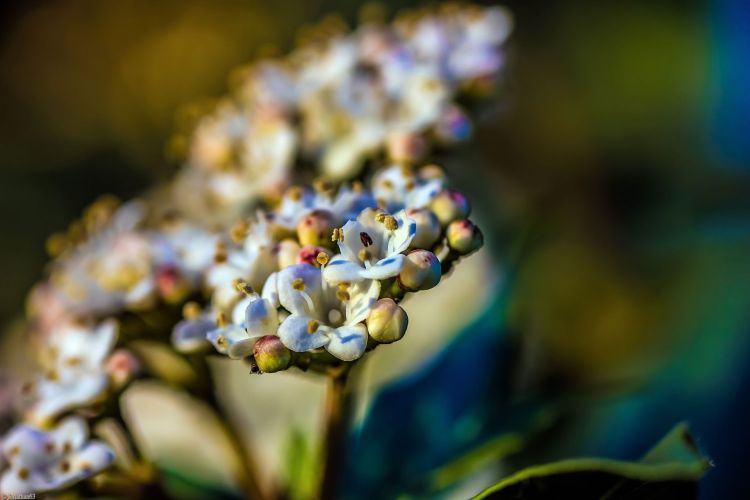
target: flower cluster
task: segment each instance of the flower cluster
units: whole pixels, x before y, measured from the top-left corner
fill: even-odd
[[[173,181],[141,199],[121,204],[108,196],[97,201],[65,232],[51,237],[48,244],[52,259],[47,278],[33,288],[28,301],[28,322],[40,370],[23,385],[20,411],[24,418],[0,440],[1,494],[44,492],[70,487],[109,466],[115,458],[107,444],[88,440],[88,425],[119,410],[111,403],[136,375],[147,376],[132,340],[166,341],[171,332],[172,354],[196,359],[211,351],[249,362],[255,371],[270,373],[292,368],[322,371],[356,361],[372,348],[397,341],[407,332],[408,318],[400,303],[408,294],[433,288],[459,258],[482,246],[482,233],[469,219],[470,205],[462,193],[450,189],[443,169],[425,161],[441,148],[469,137],[472,126],[458,98],[485,93],[502,66],[500,46],[509,32],[509,17],[499,8],[451,7],[439,11],[400,16],[390,25],[369,22],[350,35],[332,34],[301,47],[285,59],[260,61],[247,70],[238,91],[197,123],[187,146],[187,161]],[[304,172],[312,164],[320,177],[309,187],[292,186],[296,169]]]
[[[369,22],[348,35],[329,29],[283,59],[264,59],[247,68],[235,94],[222,100],[211,113],[197,122],[186,150],[187,162],[176,183],[177,199],[185,209],[221,217],[238,214],[249,202],[283,192],[297,157],[312,162],[326,178],[338,181],[355,177],[368,160],[384,153],[394,162],[419,162],[433,149],[469,139],[473,127],[466,111],[456,100],[460,95],[486,93],[489,83],[501,68],[504,60],[499,49],[511,30],[510,18],[505,9],[449,6],[438,12],[415,13],[401,16],[391,25]]]
[[[212,300],[203,311],[197,306],[186,308],[186,318],[174,328],[173,343],[180,352],[200,351],[210,342],[218,352],[236,359],[252,357],[261,372],[278,371],[296,363],[302,367],[313,359],[326,360],[325,353],[340,361],[355,361],[374,345],[396,341],[404,335],[409,320],[398,302],[408,293],[435,287],[456,258],[473,252],[483,244],[481,232],[468,218],[470,205],[461,193],[448,189],[441,169],[433,164],[415,170],[398,164],[377,171],[368,190],[359,184],[335,190],[324,183],[308,190],[292,187],[274,210],[258,213],[254,220],[238,224],[218,249],[213,266],[206,273]]]

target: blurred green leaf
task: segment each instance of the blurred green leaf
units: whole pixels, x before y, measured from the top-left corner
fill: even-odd
[[[686,424],[679,424],[664,438],[639,462],[630,462],[591,458],[571,459],[527,468],[499,482],[475,496],[474,500],[570,498],[584,499],[673,498],[695,498],[697,493],[697,482],[709,466],[709,461],[700,454],[688,432]]]
[[[285,455],[286,463],[284,469],[285,474],[284,483],[288,491],[286,492],[291,500],[304,500],[314,497],[317,484],[319,460],[318,448],[311,442],[306,433],[299,429],[293,429],[289,436]]]

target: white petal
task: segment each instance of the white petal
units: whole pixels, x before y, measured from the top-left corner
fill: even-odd
[[[360,279],[368,279],[381,280],[397,276],[403,268],[405,261],[405,256],[401,254],[396,254],[379,261],[374,265],[366,269],[362,269],[360,273]]]
[[[76,373],[63,375],[63,380],[56,382],[45,380],[39,383],[40,397],[36,404],[31,408],[30,415],[33,420],[44,421],[68,410],[92,404],[106,389],[108,385],[108,376],[103,373],[95,373],[91,374],[76,372]]]
[[[274,272],[267,278],[262,290],[261,297],[269,301],[274,308],[278,308],[280,304],[279,300],[278,289],[278,272]]]
[[[319,312],[322,292],[321,288],[322,282],[320,269],[308,264],[297,264],[281,270],[278,275],[278,288],[280,304],[293,314],[315,317]],[[295,283],[301,280],[302,286],[295,288]]]
[[[359,358],[364,354],[367,343],[367,328],[360,323],[355,325],[343,326],[336,329],[330,334],[330,341],[326,347],[329,352],[340,360],[347,361],[352,361]]]
[[[339,242],[338,244],[341,254],[347,259],[354,262],[358,261],[358,252],[363,246],[360,237],[360,233],[366,232],[364,226],[355,220],[350,220],[342,227],[343,237],[343,241]]]
[[[233,359],[241,359],[251,353],[257,337],[250,337],[244,329],[236,325],[227,325],[227,326],[213,330],[208,333],[206,338],[213,344],[217,351],[228,356]]]
[[[35,491],[29,479],[23,480],[20,477],[17,470],[9,469],[4,473],[0,479],[0,492],[4,495],[18,495],[32,493]]]
[[[109,319],[99,324],[95,331],[88,348],[90,353],[89,356],[90,361],[98,366],[100,366],[111,352],[117,339],[118,333],[118,323],[113,319]]]
[[[407,216],[404,210],[402,210],[393,215],[397,223],[397,228],[393,231],[388,231],[386,235],[387,245],[386,255],[400,254],[406,250],[416,234],[416,230],[417,226],[415,221]]]
[[[353,262],[341,255],[337,255],[331,259],[329,263],[323,268],[323,277],[325,281],[332,284],[336,284],[344,282],[355,282],[364,279],[362,274],[365,270],[358,261]]]
[[[68,443],[73,451],[82,447],[88,438],[89,434],[89,430],[85,420],[77,416],[72,416],[64,419],[49,433],[50,437],[54,442],[59,451]]]
[[[277,310],[270,301],[262,298],[257,298],[249,303],[245,311],[245,325],[249,335],[258,337],[268,335],[275,335],[279,325]]]
[[[379,297],[381,285],[379,280],[366,280],[350,285],[349,290],[350,300],[346,302],[346,311],[345,324],[349,325],[353,325],[366,319],[371,309],[374,305]]]
[[[141,304],[147,301],[153,297],[156,291],[156,283],[153,277],[149,275],[129,289],[125,295],[125,300],[126,304],[136,306]]]
[[[108,446],[101,442],[97,441],[92,441],[76,452],[72,453],[64,458],[68,463],[69,469],[63,473],[59,466],[52,467],[49,469],[45,484],[39,485],[38,491],[54,490],[66,487],[92,476],[98,473],[112,464],[115,457],[114,453]]]
[[[331,328],[320,328],[316,331],[312,333],[308,333],[308,325],[313,318],[306,316],[291,315],[283,321],[279,327],[278,332],[279,338],[286,347],[295,352],[304,352],[321,347],[327,344],[329,340],[325,333]]]
[[[18,424],[7,433],[2,442],[2,454],[7,457],[11,464],[19,463],[31,467],[36,467],[48,460],[44,447],[45,444],[49,439],[48,435],[42,431],[29,425],[22,424]],[[18,450],[16,454],[10,453],[13,449]]]
[[[200,351],[209,345],[206,336],[208,332],[216,328],[216,323],[204,317],[193,320],[183,320],[177,323],[173,330],[171,339],[172,343],[176,350],[182,353],[192,353]]]

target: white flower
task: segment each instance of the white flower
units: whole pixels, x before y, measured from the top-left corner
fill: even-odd
[[[255,293],[250,293],[242,300],[236,304],[233,310],[231,323],[222,325],[209,331],[205,336],[219,352],[233,359],[241,359],[247,356],[252,352],[255,342],[261,337],[268,335],[275,335],[279,325],[279,316],[275,305],[268,298],[264,298]]]
[[[211,267],[208,271],[206,277],[206,283],[213,292],[212,298],[214,307],[219,311],[223,311],[234,305],[239,296],[235,286],[236,279],[245,280],[253,289],[260,289],[270,274],[277,269],[278,264],[274,249],[276,242],[272,234],[270,226],[264,214],[259,214],[257,222],[250,225],[240,248],[233,248],[228,250],[225,260]]]
[[[360,213],[356,220],[347,222],[340,231],[339,246],[342,255],[335,256],[325,267],[323,273],[326,280],[331,283],[356,282],[368,279],[383,280],[398,275],[404,264],[404,258],[402,254],[409,246],[416,233],[416,223],[405,215],[405,211],[400,211],[392,216],[374,209],[366,209]]]
[[[445,182],[442,178],[435,178],[423,179],[414,174],[411,169],[395,165],[379,171],[372,180],[372,189],[375,199],[387,210],[393,212],[403,209],[416,208],[424,208],[443,190]]]
[[[94,328],[70,324],[61,326],[58,330],[52,332],[48,339],[51,357],[47,364],[48,370],[45,376],[39,379],[34,386],[35,401],[29,412],[30,419],[39,422],[44,422],[71,409],[92,404],[101,397],[108,387],[108,376],[106,370],[105,361],[110,354],[117,338],[117,323],[113,320],[106,320]]]
[[[282,322],[278,329],[278,335],[284,345],[292,351],[303,352],[323,347],[334,356],[345,361],[350,361],[360,358],[365,351],[368,337],[366,326],[362,323],[367,317],[379,294],[380,284],[377,280],[364,280],[350,285],[332,286],[322,279],[321,269],[307,264],[301,264],[285,268],[278,273],[277,284],[279,303],[292,314]]]
[[[2,440],[2,455],[7,459],[9,466],[0,479],[0,492],[4,495],[16,495],[30,493],[43,493],[64,488],[95,475],[114,462],[114,453],[107,445],[99,441],[89,439],[88,426],[81,417],[68,417],[60,422],[55,428],[48,432],[23,424],[15,426]]]

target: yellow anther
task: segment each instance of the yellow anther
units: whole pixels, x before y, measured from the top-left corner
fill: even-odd
[[[378,222],[382,223],[386,217],[387,215],[386,213],[380,212],[376,214],[375,219]]]
[[[293,280],[292,285],[293,289],[297,290],[298,291],[304,291],[305,289],[305,284],[303,279],[301,278],[297,278]]]
[[[358,259],[364,262],[369,260],[371,256],[369,252],[365,249],[363,248],[358,252]]]
[[[336,293],[336,296],[339,301],[346,301],[350,300],[350,295],[348,291],[340,289],[338,289]]]
[[[230,236],[233,241],[238,244],[244,241],[247,236],[250,226],[247,221],[241,221],[233,226],[230,232]]]
[[[363,191],[364,187],[362,183],[363,182],[357,181],[356,180],[352,182],[351,187],[352,191],[357,193],[361,193]]]
[[[225,326],[226,324],[226,317],[223,312],[219,312],[216,317],[216,321],[217,325],[221,328]]]
[[[51,370],[46,374],[46,378],[51,381],[55,381],[59,380],[59,375],[57,371],[55,370]]]
[[[410,180],[405,184],[405,187],[407,191],[412,191],[410,190],[414,189],[415,185],[414,181]]]
[[[332,190],[332,186],[331,182],[327,180],[322,178],[318,178],[313,181],[313,188],[318,192],[324,193]]]
[[[66,359],[65,364],[69,367],[74,367],[79,366],[82,362],[81,358],[76,356],[74,356]]]
[[[396,219],[392,216],[389,216],[385,217],[383,222],[386,228],[387,229],[391,231],[396,230],[398,226]]]
[[[321,266],[327,265],[330,259],[327,253],[323,252],[319,252],[316,258],[316,262]]]
[[[382,181],[383,186],[388,189],[392,189],[393,187],[393,182],[388,179],[386,179]]]
[[[59,467],[62,472],[68,472],[70,469],[70,464],[67,460],[63,460],[59,463]]]
[[[50,454],[51,454],[54,452],[55,448],[55,444],[52,442],[46,442],[44,446],[45,453]]]
[[[201,314],[201,309],[199,305],[194,301],[190,301],[185,304],[182,309],[182,314],[185,319],[190,320],[195,320],[199,318]]]
[[[8,453],[9,457],[12,457],[18,455],[20,452],[20,448],[17,446],[15,446],[11,448]]]
[[[214,257],[214,261],[217,263],[225,263],[228,257],[226,246],[222,241],[217,242]]]
[[[27,468],[23,467],[18,470],[18,477],[22,480],[26,480],[29,476],[29,471]]]
[[[66,441],[63,445],[63,452],[67,454],[68,452],[69,454],[72,450],[72,445],[71,443]]]
[[[332,234],[331,241],[336,242],[343,242],[344,240],[344,236],[343,229],[341,228],[334,228],[332,232]]]
[[[288,189],[286,194],[290,199],[294,201],[298,201],[302,199],[304,192],[303,188],[302,188],[298,186],[293,186]]]
[[[239,292],[246,295],[250,295],[253,291],[252,287],[248,283],[241,279],[238,278],[233,281],[233,287]]]
[[[227,342],[226,337],[222,335],[219,335],[216,340],[216,343],[220,346],[225,346]]]
[[[318,330],[319,326],[319,322],[315,320],[310,320],[307,325],[307,330],[308,334],[312,334],[316,332]]]

